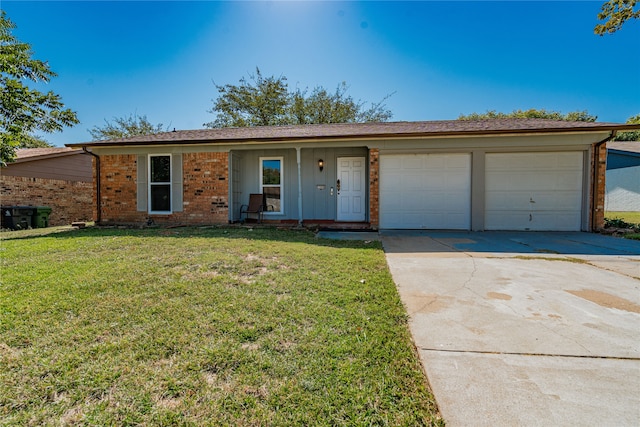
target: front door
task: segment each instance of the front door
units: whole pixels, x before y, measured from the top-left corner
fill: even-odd
[[[337,197],[337,221],[365,221],[366,217],[366,159],[363,157],[341,157],[337,159],[337,179],[336,183]]]

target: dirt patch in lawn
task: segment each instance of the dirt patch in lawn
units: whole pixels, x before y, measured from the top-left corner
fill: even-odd
[[[640,313],[640,305],[625,299],[604,292],[587,289],[581,290],[568,290],[567,292],[578,297],[582,298],[607,308],[613,308],[630,312]]]

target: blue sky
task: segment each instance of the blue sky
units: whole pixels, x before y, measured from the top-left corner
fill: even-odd
[[[146,115],[150,121],[179,129],[198,129],[215,117],[209,111],[217,94],[214,84],[233,84],[259,67],[264,75],[286,76],[291,87],[312,88],[319,84],[332,91],[343,80],[350,86],[348,93],[356,99],[378,102],[389,93],[395,93],[385,102],[397,121],[456,119],[461,113],[537,108],[566,112],[586,109],[600,121],[621,122],[640,112],[640,21],[630,22],[614,35],[600,37],[592,33],[602,1],[525,2],[521,1],[300,2],[261,1],[255,2],[82,1],[44,2],[1,0],[1,7],[18,27],[13,33],[22,41],[30,43],[37,59],[46,60],[58,76],[40,89],[52,90],[61,95],[67,107],[77,111],[82,123],[61,133],[41,135],[55,145],[90,141],[89,129],[105,120],[132,114]]]

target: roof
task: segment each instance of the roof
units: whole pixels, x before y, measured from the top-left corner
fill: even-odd
[[[613,141],[607,143],[607,149],[612,150],[618,152],[625,152],[632,155],[640,155],[640,141]]]
[[[16,150],[16,159],[13,163],[29,161],[41,160],[46,158],[50,158],[71,155],[83,153],[81,152],[83,151],[76,148],[62,147],[48,147],[44,148],[25,148]]]
[[[625,130],[640,129],[640,125],[593,122],[574,122],[539,119],[492,119],[475,121],[463,120],[408,122],[354,123],[257,127],[186,130],[169,132],[118,139],[70,144],[65,144],[69,147],[86,147],[138,145],[163,145],[174,144],[225,143],[290,141],[313,141],[333,139],[397,138],[488,135],[534,133],[559,133]]]

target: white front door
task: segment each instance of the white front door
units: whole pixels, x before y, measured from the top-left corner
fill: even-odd
[[[363,157],[342,157],[337,159],[337,179],[336,183],[337,199],[337,221],[365,221],[366,217],[366,159]]]

